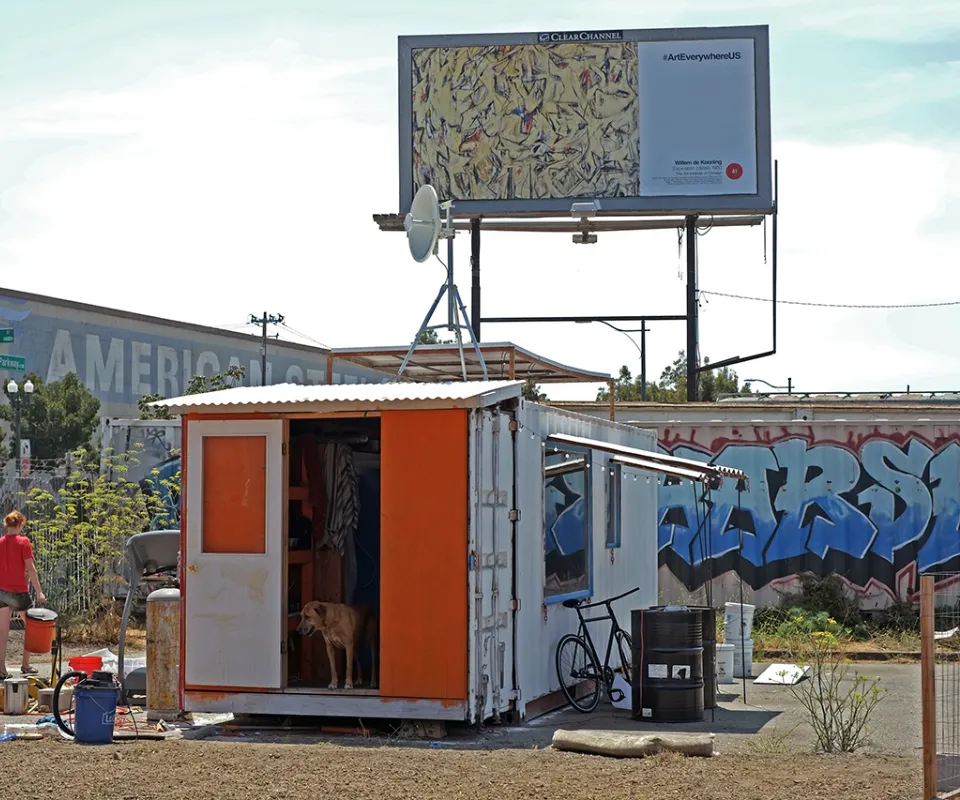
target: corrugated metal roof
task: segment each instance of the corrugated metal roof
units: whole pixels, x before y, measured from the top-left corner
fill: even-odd
[[[536,383],[578,382],[607,383],[612,379],[610,375],[564,365],[509,342],[479,344],[489,378],[530,380]],[[417,345],[403,373],[404,377],[419,381],[444,381],[459,380],[463,376],[460,351],[456,344]],[[409,344],[397,347],[339,348],[330,351],[334,357],[369,369],[395,374],[408,354]],[[468,342],[463,347],[463,366],[466,366],[468,381],[482,380],[483,369],[474,349]]]
[[[298,413],[309,412],[326,413],[344,411],[373,411],[385,408],[398,409],[431,408],[472,408],[488,406],[520,396],[523,385],[522,381],[476,381],[452,383],[397,383],[317,385],[283,384],[255,387],[237,387],[218,391],[163,400],[150,405],[169,408],[174,414],[228,412]]]

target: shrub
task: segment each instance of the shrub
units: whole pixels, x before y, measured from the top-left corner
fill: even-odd
[[[851,753],[863,746],[867,740],[869,718],[888,691],[880,686],[880,677],[872,678],[862,675],[845,662],[842,640],[833,633],[818,631],[809,634],[798,649],[795,660],[798,665],[810,667],[806,678],[790,688],[806,712],[807,721],[814,730],[818,750],[829,753]]]
[[[33,489],[26,500],[29,534],[33,542],[35,556],[48,603],[68,618],[89,613],[98,613],[108,581],[119,581],[119,570],[127,538],[148,528],[152,518],[168,514],[159,492],[143,491],[140,486],[125,477],[130,468],[138,463],[139,445],[130,452],[117,454],[108,451],[102,458],[85,450],[77,451],[72,469],[61,490]],[[179,474],[163,485],[179,483]]]

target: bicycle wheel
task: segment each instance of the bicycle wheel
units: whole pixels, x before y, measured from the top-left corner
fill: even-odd
[[[599,664],[595,656],[582,638],[573,634],[567,634],[559,641],[556,652],[556,669],[561,688],[568,701],[574,708],[583,713],[590,713],[600,704],[602,675]]]
[[[629,635],[621,629],[618,629],[615,634],[617,649],[619,654],[620,666],[623,676],[628,683],[633,683],[632,660],[633,650],[632,641]]]

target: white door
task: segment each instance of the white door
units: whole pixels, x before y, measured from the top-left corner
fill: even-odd
[[[479,502],[474,510],[473,548],[477,555],[475,586],[477,639],[474,644],[476,660],[476,687],[478,715],[487,720],[510,710],[517,699],[514,660],[515,609],[513,579],[513,528],[510,511],[515,507],[514,476],[514,435],[510,429],[510,416],[494,411],[479,415],[479,422],[474,431],[474,450],[471,466],[475,486],[480,485]]]
[[[186,558],[183,572],[185,603],[185,683],[187,688],[281,688],[285,614],[282,606],[283,584],[283,421],[240,420],[236,421],[189,421],[187,427],[186,478]]]

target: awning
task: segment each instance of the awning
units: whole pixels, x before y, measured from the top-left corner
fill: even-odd
[[[540,384],[573,382],[609,384],[613,379],[610,375],[560,364],[509,342],[479,344],[489,380],[511,380],[532,381]],[[433,345],[418,345],[404,371],[405,379],[422,382],[445,381],[458,381],[462,379],[461,353],[456,344],[437,344]],[[335,358],[367,369],[395,375],[408,353],[409,345],[394,347],[338,348],[330,351],[330,373]],[[483,368],[468,338],[463,347],[463,362],[466,366],[468,381],[483,380]],[[332,374],[328,378],[328,383],[332,383]]]
[[[613,461],[634,468],[704,482],[732,478],[743,482],[745,490],[749,490],[749,479],[745,472],[733,468],[665,455],[658,453],[592,439],[564,434],[551,434],[546,438],[550,442],[559,445],[566,445],[604,452],[614,455]]]

